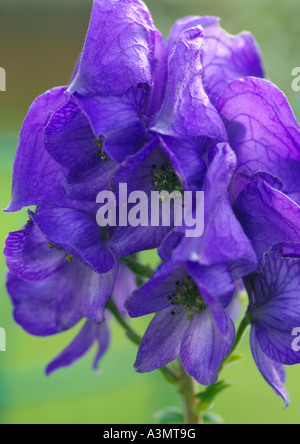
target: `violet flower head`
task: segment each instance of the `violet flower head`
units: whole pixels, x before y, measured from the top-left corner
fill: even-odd
[[[170,261],[163,264],[153,277],[143,286],[134,292],[126,305],[129,315],[134,317],[152,313],[156,313],[147,330],[140,346],[135,367],[138,372],[149,372],[164,366],[179,357],[187,373],[192,376],[202,385],[209,385],[217,382],[219,367],[232,348],[235,336],[234,324],[224,309],[229,301],[220,288],[215,287],[214,300],[209,292],[212,275],[205,267],[196,267],[190,263],[178,263]]]
[[[33,335],[48,336],[70,329],[84,319],[83,327],[72,343],[47,367],[47,374],[70,364],[86,353],[94,342],[99,343],[94,367],[108,348],[111,296],[121,317],[126,315],[124,303],[136,286],[136,274],[139,286],[127,301],[126,308],[130,316],[135,317],[156,313],[141,342],[135,367],[138,372],[152,371],[180,358],[186,372],[203,385],[215,384],[224,361],[232,351],[236,337],[234,324],[230,316],[238,282],[243,279],[249,294],[250,304],[246,318],[252,320],[251,349],[258,367],[265,379],[288,404],[288,396],[284,388],[284,365],[300,364],[299,354],[291,349],[291,329],[300,324],[299,263],[298,247],[300,236],[300,127],[283,93],[265,78],[260,50],[253,36],[247,32],[232,37],[224,31],[215,17],[186,17],[176,22],[166,42],[157,29],[145,4],[139,0],[95,0],[84,48],[69,85],[52,89],[35,100],[24,121],[14,165],[12,199],[6,211],[11,212],[35,205],[28,224],[20,231],[9,235],[4,252],[9,270],[7,287],[13,303],[16,322]],[[188,225],[176,226],[172,218],[166,227],[161,220],[151,227],[152,209],[148,201],[154,191],[204,192],[204,233],[196,238],[187,237]],[[126,184],[128,193],[137,191],[146,198],[139,208],[141,216],[138,226],[123,225],[100,227],[97,223],[97,196],[100,191],[115,192],[117,207],[122,205],[117,191],[119,184]],[[138,252],[157,248],[163,263],[154,274],[135,261]],[[124,258],[135,263],[130,269],[125,265]],[[194,204],[191,211],[193,216],[198,217]],[[128,211],[134,209],[134,202],[129,202]]]

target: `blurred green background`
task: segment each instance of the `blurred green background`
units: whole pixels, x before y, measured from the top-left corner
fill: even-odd
[[[180,405],[180,399],[173,389],[163,382],[159,374],[141,375],[135,374],[132,367],[136,351],[117,327],[113,326],[113,346],[102,363],[102,370],[100,374],[93,373],[90,368],[92,353],[71,368],[61,371],[49,378],[44,377],[44,367],[68,342],[77,332],[72,331],[57,337],[42,339],[31,337],[24,332],[13,322],[10,302],[5,290],[5,262],[1,255],[0,289],[1,287],[0,324],[7,331],[7,353],[0,352],[0,422],[5,424],[16,423],[125,423],[153,423],[153,413],[168,405]],[[67,83],[82,46],[87,28],[92,0],[52,0],[34,1],[0,0],[0,66],[7,70],[7,92],[0,94],[0,160],[1,208],[5,208],[10,198],[12,164],[21,123],[32,101],[47,89]],[[148,0],[148,5],[159,28],[167,35],[175,19],[185,15],[217,15],[221,17],[223,27],[233,34],[246,29],[254,33],[263,51],[268,77],[286,93],[296,114],[300,119],[300,94],[291,90],[292,68],[300,65],[299,49],[300,33],[300,0],[274,1],[270,0]],[[256,369],[249,352],[248,342],[246,338],[240,352],[246,357],[243,362],[226,370],[225,378],[234,382],[233,387],[222,395],[215,405],[214,411],[223,416],[226,423],[258,424],[285,423],[300,423],[300,370],[296,368],[288,369],[288,386],[292,403],[287,411],[283,411],[283,402],[272,393]],[[0,241],[2,249],[7,232],[20,228],[27,220],[25,212],[11,215],[1,215]],[[142,332],[145,328],[146,320],[139,320],[134,324]],[[155,257],[148,253],[145,260],[151,262]]]

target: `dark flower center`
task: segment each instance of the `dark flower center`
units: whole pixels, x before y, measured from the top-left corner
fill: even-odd
[[[51,249],[56,249],[58,251],[64,251],[58,247],[57,247],[50,242],[49,241],[48,247]],[[73,259],[73,258],[69,253],[65,252],[66,258],[69,264],[70,263],[71,263]]]
[[[103,138],[99,137],[101,138],[96,137],[97,145],[98,150],[97,150],[95,154],[104,162],[108,161],[107,160],[107,157],[104,150],[104,142]]]
[[[155,187],[158,192],[166,191],[170,193],[170,194],[174,191],[178,191],[183,193],[184,189],[178,177],[171,164],[168,163],[163,165],[158,169],[156,165],[153,165],[151,173],[152,177],[152,183]]]
[[[176,290],[173,294],[168,296],[168,298],[174,306],[181,306],[188,311],[188,320],[193,320],[193,313],[201,314],[208,308],[199,290],[197,285],[194,281],[190,276],[186,276],[182,281],[177,281],[175,286]],[[171,314],[175,316],[176,312],[173,312]]]

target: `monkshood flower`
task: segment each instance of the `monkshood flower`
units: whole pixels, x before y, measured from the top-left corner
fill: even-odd
[[[213,275],[209,269],[190,263],[182,263],[171,260],[162,265],[148,282],[133,293],[126,305],[129,315],[133,317],[156,313],[147,330],[142,340],[135,365],[135,370],[142,373],[152,371],[162,367],[180,357],[183,366],[187,373],[192,376],[202,385],[210,385],[217,381],[219,368],[231,349],[235,338],[235,329],[232,321],[224,309],[228,302],[228,295],[224,294],[224,290],[217,279],[212,282]],[[209,292],[214,284],[214,290],[213,297]],[[214,273],[218,273],[217,267]],[[213,314],[217,311],[217,317]]]
[[[284,400],[287,407],[289,403],[288,395],[284,387],[285,377],[284,365],[294,365],[300,363],[300,353],[293,350],[292,345],[293,339],[292,332],[300,323],[300,300],[299,296],[300,280],[299,244],[278,244],[266,255],[262,271],[251,276],[246,281],[250,299],[249,311],[252,325],[250,339],[253,356],[260,371],[266,380],[279,396],[280,395]]]
[[[96,273],[53,244],[49,243],[34,222],[30,221],[21,231],[11,233],[6,242],[5,254],[9,272],[7,282],[7,288],[12,300],[14,308],[14,316],[17,323],[29,333],[36,336],[48,336],[57,334],[70,329],[82,320],[86,319],[84,326],[72,343],[47,369],[48,374],[60,367],[68,365],[79,358],[90,349],[94,342],[98,342],[99,348],[94,364],[95,368],[109,345],[109,330],[107,321],[111,315],[105,308],[109,299],[113,293],[114,301],[121,313],[125,315],[123,307],[124,302],[135,287],[135,277],[125,264],[121,263],[109,272],[100,274]]]
[[[141,342],[136,363],[137,372],[146,372],[163,367],[179,357],[186,372],[204,386],[217,382],[220,367],[236,343],[235,329],[230,315],[238,281],[244,279],[250,298],[248,318],[252,321],[251,346],[254,358],[265,379],[288,404],[288,397],[284,387],[284,366],[300,363],[299,355],[291,349],[291,331],[298,323],[299,276],[300,202],[300,128],[283,93],[265,79],[259,47],[251,34],[229,35],[220,28],[216,17],[187,17],[176,22],[166,43],[155,26],[147,8],[141,0],[95,0],[84,48],[69,85],[52,89],[36,99],[25,118],[14,166],[12,199],[7,211],[19,211],[22,207],[35,206],[27,225],[20,231],[9,235],[5,250],[9,272],[7,286],[13,302],[15,320],[29,333],[39,336],[53,335],[72,328],[85,318],[85,324],[74,340],[47,368],[47,373],[72,363],[97,342],[99,347],[94,364],[95,368],[109,345],[108,320],[112,311],[111,295],[119,311],[124,315],[123,303],[135,286],[135,277],[120,259],[147,249],[158,248],[163,263],[155,273],[139,264],[134,264],[141,285],[125,305],[131,317],[156,313]],[[205,192],[204,234],[196,238],[187,236],[188,223],[178,228],[172,219],[169,226],[142,223],[138,226],[118,225],[105,227],[97,225],[98,196],[101,191],[116,192],[120,184],[126,184],[128,193],[138,191],[148,198],[154,192]],[[183,381],[168,367],[162,370],[178,385]],[[153,215],[146,198],[146,207],[139,210],[148,219]],[[197,208],[192,207],[191,214],[197,221]]]
[[[231,209],[228,188],[236,163],[235,155],[226,144],[221,144],[214,151],[204,184],[204,188],[208,202],[205,215],[206,227],[204,236],[198,239],[187,239],[180,231],[171,233],[166,240],[160,250],[160,255],[165,262],[148,282],[134,293],[126,305],[129,315],[135,317],[157,312],[141,343],[136,364],[137,372],[147,372],[159,368],[180,357],[186,372],[203,385],[210,385],[217,381],[219,368],[231,349],[235,338],[235,330],[232,322],[225,309],[229,306],[236,291],[235,281],[257,269],[256,255]]]

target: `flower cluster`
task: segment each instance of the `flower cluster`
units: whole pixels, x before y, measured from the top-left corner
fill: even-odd
[[[292,350],[292,330],[300,324],[300,128],[283,93],[265,78],[259,48],[251,34],[228,35],[219,25],[216,17],[187,17],[176,22],[166,42],[154,25],[146,6],[139,0],[95,0],[85,45],[69,86],[52,89],[35,100],[23,124],[14,166],[12,199],[7,211],[18,211],[24,207],[36,207],[29,214],[29,221],[21,231],[8,235],[5,251],[9,271],[7,287],[13,302],[15,319],[26,331],[39,336],[53,335],[71,328],[83,319],[87,320],[80,333],[66,350],[48,366],[47,372],[68,365],[85,353],[96,340],[99,345],[95,366],[109,345],[108,325],[110,297],[123,316],[127,313],[132,317],[156,313],[141,342],[135,367],[138,372],[148,372],[162,367],[179,357],[186,372],[202,385],[211,385],[218,380],[219,368],[232,349],[236,334],[230,308],[237,291],[237,283],[243,279],[250,301],[247,318],[252,323],[251,346],[254,359],[264,378],[288,404],[288,397],[284,387],[284,365],[300,364],[300,354]],[[118,183],[127,183],[128,191],[141,190],[150,196],[152,191],[205,191],[204,235],[196,239],[185,236],[186,227],[144,226],[133,227],[123,226],[101,228],[96,224],[97,196],[100,191],[114,189]],[[148,281],[136,283],[136,277],[123,259],[145,250],[158,248],[162,264]]]

